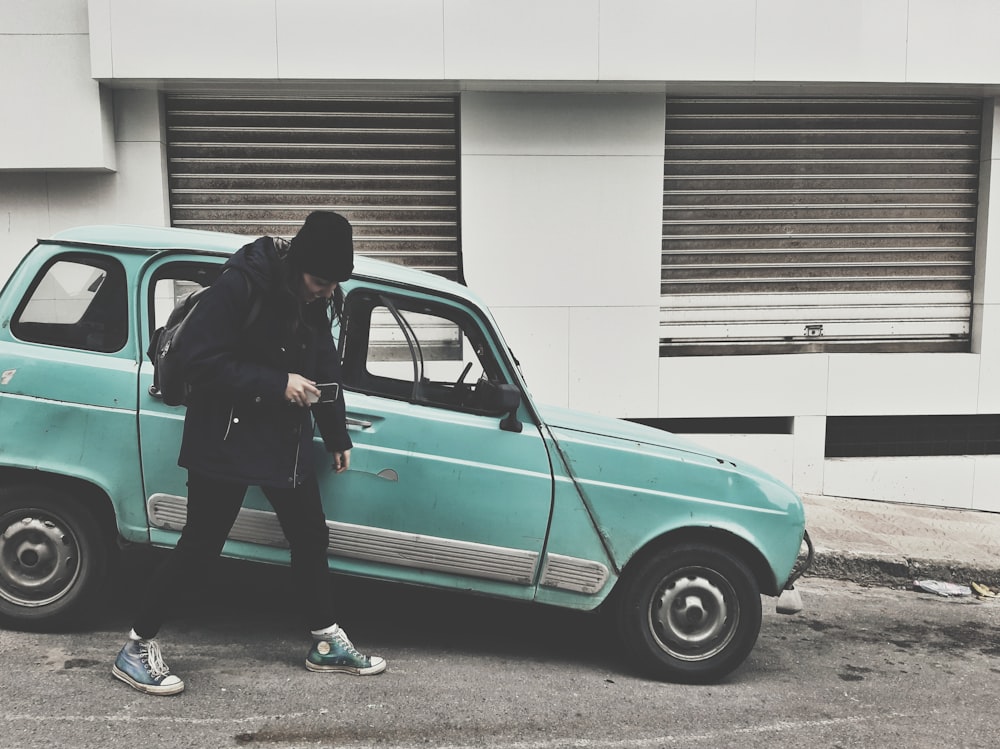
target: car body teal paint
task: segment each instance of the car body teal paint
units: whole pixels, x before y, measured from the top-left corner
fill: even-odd
[[[624,566],[636,551],[657,537],[681,528],[718,528],[749,542],[765,556],[774,576],[773,583],[779,590],[790,574],[801,544],[804,515],[800,499],[790,488],[756,468],[728,456],[716,454],[676,435],[641,425],[560,408],[542,406],[540,410],[568,462],[575,479],[619,565]]]

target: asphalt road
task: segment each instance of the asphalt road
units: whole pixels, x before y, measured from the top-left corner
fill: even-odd
[[[187,681],[187,692],[172,698],[142,696],[111,677],[110,666],[128,627],[128,595],[139,582],[131,579],[99,622],[82,631],[44,634],[0,630],[0,745],[1,749],[240,747],[286,749],[302,747],[507,747],[514,749],[704,747],[996,747],[994,715],[1000,680],[1000,605],[808,577],[798,584],[807,609],[794,617],[775,614],[772,599],[766,599],[762,634],[747,663],[722,685],[690,686],[648,681],[624,669],[605,621],[590,615],[381,584],[335,579],[334,586],[344,602],[343,624],[359,648],[386,656],[390,668],[378,677],[312,674],[301,666],[309,643],[293,623],[282,570],[226,564],[188,603],[187,610],[160,635],[168,664]]]

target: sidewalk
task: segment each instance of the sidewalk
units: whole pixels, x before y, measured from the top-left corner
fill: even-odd
[[[931,579],[968,585],[973,582],[1000,587],[1000,513],[938,508],[897,503],[807,495],[803,499],[806,515],[806,526],[815,548],[815,560],[806,575],[850,580],[861,583],[888,585],[912,585],[914,580]]]

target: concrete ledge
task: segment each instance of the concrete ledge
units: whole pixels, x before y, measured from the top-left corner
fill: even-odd
[[[968,585],[973,582],[1000,587],[1000,567],[923,558],[907,558],[894,555],[882,555],[830,550],[817,548],[812,565],[803,577],[818,577],[852,581],[861,584],[895,587],[910,587],[917,579],[929,579]]]

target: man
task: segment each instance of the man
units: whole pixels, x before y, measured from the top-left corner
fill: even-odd
[[[340,360],[332,337],[330,313],[340,315],[343,297],[339,285],[353,272],[353,241],[350,223],[337,213],[318,211],[311,213],[292,241],[264,236],[237,251],[191,313],[184,333],[190,356],[184,367],[191,385],[178,464],[188,470],[187,522],[176,548],[143,588],[133,627],[112,668],[113,675],[145,694],[168,695],[183,692],[184,682],[165,665],[155,638],[182,590],[218,557],[250,486],[259,486],[273,507],[290,546],[294,594],[314,642],[305,660],[308,670],[369,675],[385,671],[385,659],[360,654],[336,622],[328,592],[327,528],[313,462],[313,416],[337,474],[349,469],[352,444],[346,428],[344,396],[339,386],[332,401],[320,402],[318,383],[341,383]]]

